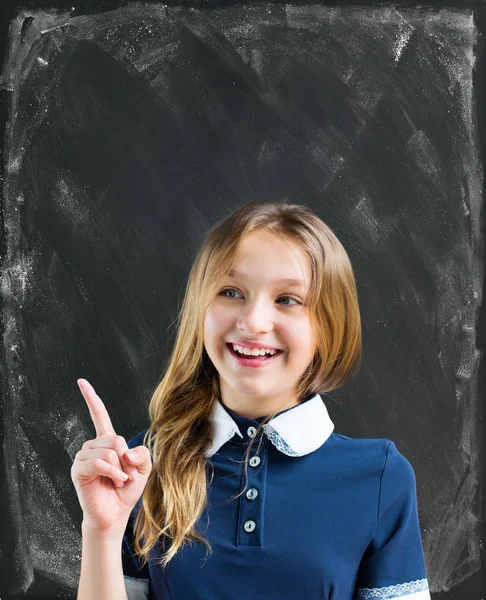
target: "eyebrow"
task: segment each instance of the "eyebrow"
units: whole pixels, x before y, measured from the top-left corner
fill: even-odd
[[[303,279],[286,278],[282,278],[284,279],[270,280],[270,284],[280,284],[291,287],[305,287],[305,283]],[[234,278],[238,278],[245,279],[245,275],[233,269],[229,271],[228,276]]]

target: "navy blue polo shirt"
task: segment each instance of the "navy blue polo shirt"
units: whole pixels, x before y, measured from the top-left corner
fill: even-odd
[[[165,569],[155,564],[163,549],[160,541],[151,551],[149,562],[142,570],[133,552],[133,524],[140,502],[133,509],[123,540],[122,559],[128,600],[326,600],[385,599],[430,600],[417,508],[416,483],[413,468],[391,440],[354,438],[336,433],[321,396],[316,393],[297,406],[281,412],[265,425],[262,436],[254,441],[248,466],[248,486],[243,494],[233,499],[245,486],[244,453],[262,418],[250,419],[240,416],[219,401],[213,406],[211,417],[213,435],[212,446],[207,451],[209,481],[214,466],[214,476],[208,487],[208,503],[195,528],[212,544],[213,552],[206,556],[206,546],[199,541],[181,548]],[[142,444],[145,429],[128,442],[129,448]]]

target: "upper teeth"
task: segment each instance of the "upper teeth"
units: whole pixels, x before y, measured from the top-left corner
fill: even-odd
[[[247,355],[251,355],[255,356],[267,354],[273,355],[279,351],[274,349],[258,348],[249,348],[233,344],[233,348],[234,350]]]

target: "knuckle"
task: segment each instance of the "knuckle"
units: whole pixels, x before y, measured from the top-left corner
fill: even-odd
[[[103,468],[103,464],[104,462],[102,459],[98,458],[93,458],[92,461],[93,468],[94,468],[97,470],[99,470]]]
[[[114,447],[119,455],[124,454],[125,451],[127,447],[126,439],[122,436],[116,436]]]
[[[105,461],[111,463],[109,464],[114,464],[118,462],[119,458],[117,453],[114,449],[108,448],[104,450],[104,457]]]

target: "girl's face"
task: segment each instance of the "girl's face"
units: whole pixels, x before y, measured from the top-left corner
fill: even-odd
[[[298,404],[297,387],[299,379],[314,357],[317,347],[306,302],[311,282],[311,268],[307,257],[300,247],[289,241],[284,241],[266,232],[254,232],[243,238],[230,275],[223,281],[218,293],[209,306],[204,323],[204,346],[219,375],[222,400],[230,409],[243,416],[257,418]],[[234,352],[232,344],[243,345],[248,348],[261,347],[280,350],[278,354],[269,358],[242,358]]]

